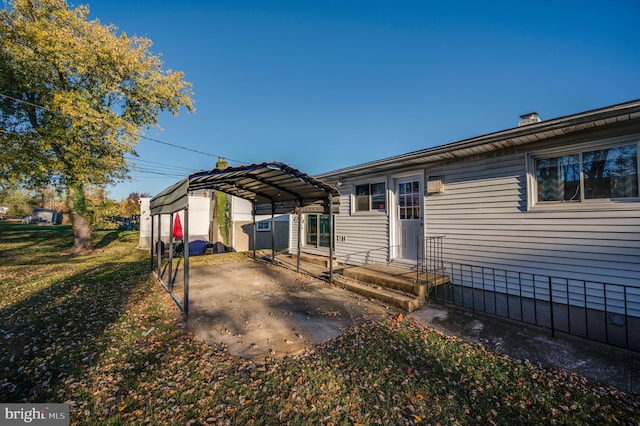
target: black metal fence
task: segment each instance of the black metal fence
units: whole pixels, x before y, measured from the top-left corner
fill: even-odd
[[[539,326],[550,330],[552,337],[557,331],[640,352],[640,288],[636,287],[510,271],[483,266],[440,261],[442,266],[440,272],[447,275],[449,282],[429,289],[427,296],[429,300],[461,306],[471,310]],[[425,264],[431,265],[434,260],[424,259]]]
[[[418,251],[417,258],[417,272],[425,272],[428,274],[436,274],[444,272],[443,247],[444,236],[417,236],[417,247]]]

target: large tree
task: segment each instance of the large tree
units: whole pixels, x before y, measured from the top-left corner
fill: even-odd
[[[157,125],[159,113],[165,110],[177,115],[181,107],[193,111],[191,84],[183,80],[183,73],[163,69],[162,60],[150,52],[152,43],[149,39],[120,33],[114,25],[102,25],[97,19],[88,21],[88,6],[70,7],[65,0],[14,0],[0,12],[0,180],[28,182],[37,187],[51,181],[66,188],[75,237],[74,251],[83,252],[91,249],[91,229],[87,214],[85,192],[90,186],[110,184],[126,178],[129,170],[125,154],[135,155],[134,148],[144,130]]]

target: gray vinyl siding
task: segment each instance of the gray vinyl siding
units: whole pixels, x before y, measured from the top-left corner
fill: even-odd
[[[336,256],[338,261],[350,265],[356,265],[372,263],[387,263],[389,259],[389,247],[388,214],[377,212],[366,214],[352,214],[351,197],[353,185],[345,184],[340,188],[341,196],[340,214],[336,219]],[[371,182],[386,181],[386,176],[382,178],[373,178]]]
[[[526,153],[515,153],[506,156],[457,162],[438,167],[432,173],[443,173],[445,177],[445,193],[425,196],[425,228],[428,235],[444,235],[444,261],[484,266],[519,272],[613,284],[640,286],[640,203],[632,202],[619,205],[596,206],[592,208],[582,205],[570,210],[563,206],[527,209]]]
[[[289,253],[293,254],[297,253],[298,229],[298,214],[291,214],[289,222]]]
[[[351,183],[345,183],[340,189],[340,212],[335,219],[335,256],[337,261],[349,265],[358,265],[370,263],[387,263],[389,259],[389,246],[388,215],[383,213],[363,214],[351,214],[352,187]],[[328,256],[328,248],[322,247],[312,247],[304,245],[304,215],[301,229],[302,235],[302,252]],[[290,221],[291,225],[290,230],[290,251],[294,253],[297,249],[297,228],[296,217],[292,216]],[[381,179],[373,179],[379,182]],[[382,180],[387,181],[384,176]]]

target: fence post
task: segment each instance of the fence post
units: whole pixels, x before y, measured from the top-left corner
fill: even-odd
[[[553,310],[552,285],[552,279],[549,275],[548,279],[549,295],[550,312],[551,332],[551,336],[555,338],[555,333],[554,314]]]
[[[485,313],[487,312],[486,307],[486,301],[485,297],[486,293],[485,288],[485,274],[484,270],[485,268],[486,267],[482,266],[480,271],[482,276],[481,282],[482,286],[482,296],[483,308],[482,312]]]
[[[523,304],[522,287],[522,273],[518,271],[518,286],[519,294],[520,314],[520,320],[525,323],[523,308],[524,308]]]
[[[602,283],[603,289],[604,305],[604,309],[605,331],[605,342],[609,344],[609,337],[608,316],[607,295],[607,290],[606,283]]]
[[[505,275],[504,273],[505,279],[505,289],[507,309],[507,318],[511,319],[510,314],[510,301],[509,288],[507,272],[505,269]]]
[[[473,269],[473,265],[471,265],[470,268],[471,274],[472,302],[472,317],[475,317],[475,295],[474,280]],[[462,293],[462,306],[464,306],[464,296]],[[462,288],[464,291],[464,286]]]
[[[566,300],[567,302],[567,331],[570,335],[571,333],[571,302],[569,286],[569,279],[565,277]]]
[[[416,248],[417,252],[416,261],[416,284],[417,288],[416,289],[418,294],[420,294],[419,290],[420,282],[420,246],[421,248],[420,239],[420,235],[416,235]],[[426,253],[423,253],[423,256],[426,257]],[[427,276],[427,281],[428,279],[428,274]]]
[[[629,322],[627,307],[627,287],[626,284],[623,288],[624,311],[624,313],[625,319],[624,317],[625,325],[625,346],[628,350],[630,348],[629,335],[628,320]]]
[[[589,326],[588,313],[588,309],[587,290],[586,281],[583,281],[584,306],[585,328],[586,339],[587,338],[589,338]]]
[[[497,315],[498,315],[497,310],[497,297],[496,280],[495,269],[492,268],[492,279],[493,283],[494,301],[494,314]]]
[[[538,321],[537,314],[537,302],[538,302],[536,290],[536,275],[532,274],[533,296],[534,316],[534,324],[536,325],[540,325]]]

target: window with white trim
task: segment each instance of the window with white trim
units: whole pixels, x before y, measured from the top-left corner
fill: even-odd
[[[354,212],[368,212],[372,211],[385,212],[387,203],[386,188],[386,184],[383,182],[373,183],[359,184],[355,185],[355,195]]]
[[[306,214],[305,239],[305,245],[312,247],[329,247],[330,239],[330,216],[323,214]]]
[[[541,156],[535,156],[533,160],[535,187],[535,202],[540,203],[587,202],[591,200],[627,200],[639,197],[638,157],[638,142],[630,143],[564,153]]]
[[[262,221],[256,222],[257,228],[256,227],[257,232],[266,232],[271,231],[271,220],[266,220]]]

